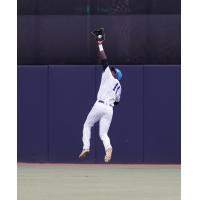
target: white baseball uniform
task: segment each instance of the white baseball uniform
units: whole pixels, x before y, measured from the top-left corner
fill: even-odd
[[[110,69],[108,65],[105,70],[102,74],[101,82],[99,90],[97,96],[97,100],[88,115],[83,128],[83,149],[89,149],[90,147],[91,129],[94,125],[95,123],[99,121],[99,135],[104,145],[105,151],[109,148],[112,147],[110,143],[110,140],[108,136],[108,131],[112,120],[114,103],[120,101],[121,91],[121,86],[119,81],[115,78],[114,78]]]

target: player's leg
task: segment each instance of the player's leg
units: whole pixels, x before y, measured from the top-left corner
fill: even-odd
[[[113,110],[111,109],[109,109],[107,113],[102,116],[99,123],[99,134],[104,146],[106,154],[105,157],[105,162],[109,162],[111,160],[112,152],[112,147],[110,142],[110,138],[108,136],[108,132],[112,119],[113,114]]]
[[[83,149],[80,155],[79,156],[80,159],[84,159],[88,154],[90,149],[90,143],[91,133],[91,129],[98,120],[99,122],[100,116],[99,110],[97,105],[95,104],[89,113],[83,126],[83,135],[82,139],[83,143]]]

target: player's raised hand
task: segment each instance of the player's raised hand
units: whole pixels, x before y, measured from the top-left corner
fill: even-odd
[[[98,44],[102,44],[102,43],[105,39],[105,37],[104,28],[99,28],[101,29],[97,29],[91,32],[91,33],[95,38],[98,43]]]

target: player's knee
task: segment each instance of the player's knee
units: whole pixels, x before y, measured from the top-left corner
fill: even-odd
[[[105,134],[100,134],[100,139],[103,141],[107,139],[109,137]]]
[[[85,122],[83,126],[83,129],[88,129],[89,127],[89,129],[93,126],[90,124],[91,123]]]

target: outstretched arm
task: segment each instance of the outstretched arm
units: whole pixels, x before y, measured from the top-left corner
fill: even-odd
[[[99,54],[101,61],[104,72],[105,70],[108,66],[108,62],[106,54],[103,47],[102,41],[98,41]]]

